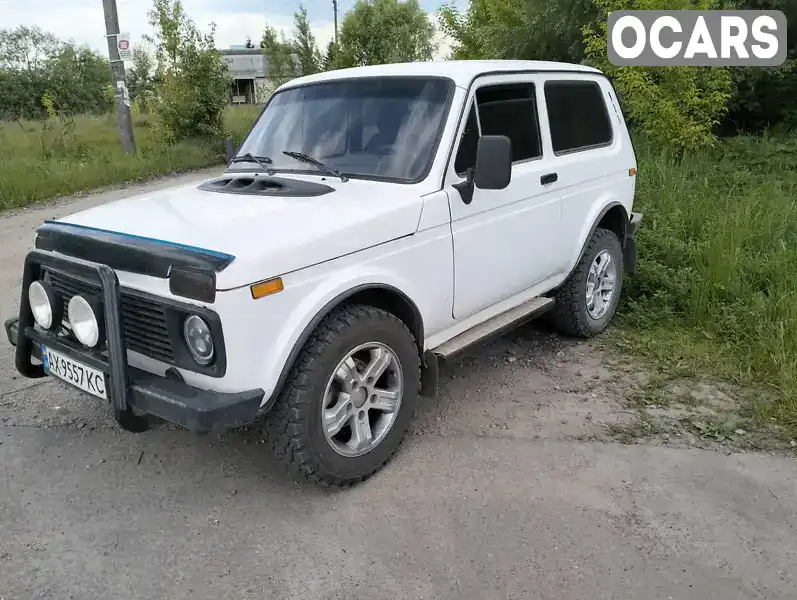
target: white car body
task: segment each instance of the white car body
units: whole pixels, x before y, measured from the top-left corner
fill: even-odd
[[[220,318],[226,355],[225,375],[217,378],[188,368],[177,368],[186,383],[199,389],[231,393],[258,388],[263,391],[261,408],[265,410],[279,392],[299,349],[323,316],[352,294],[365,295],[388,308],[393,297],[401,317],[416,335],[421,356],[427,357],[456,338],[462,340],[485,324],[558,288],[574,270],[601,219],[616,230],[624,244],[632,212],[637,166],[633,147],[616,95],[608,79],[595,69],[578,65],[530,61],[454,61],[387,65],[332,71],[291,80],[276,92],[335,80],[405,76],[450,78],[454,86],[447,115],[428,172],[416,182],[399,183],[350,177],[347,182],[311,168],[301,173],[279,173],[280,177],[330,186],[335,191],[306,198],[217,193],[186,185],[114,202],[65,217],[57,222],[206,249],[236,257],[216,275],[216,294],[210,303],[171,294],[168,279],[115,269],[121,287],[213,310]],[[510,184],[503,189],[475,189],[469,205],[454,186],[465,179],[455,172],[454,162],[474,95],[485,86],[511,83],[534,84],[542,157],[513,163]],[[612,129],[611,143],[579,151],[558,154],[553,152],[544,87],[547,81],[593,82],[599,87]],[[159,376],[174,366],[128,349],[128,365]],[[282,290],[254,300],[250,285],[278,278],[282,280]],[[558,180],[544,185],[539,178],[556,172]],[[241,170],[230,164],[227,177],[241,175]],[[247,175],[262,174],[262,169],[249,167]]]

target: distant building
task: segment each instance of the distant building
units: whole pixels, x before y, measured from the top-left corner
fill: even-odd
[[[250,49],[237,47],[221,50],[222,56],[227,65],[233,81],[230,87],[230,102],[234,104],[257,104],[265,101],[269,92],[268,69],[268,58],[264,56],[259,48]]]
[[[259,48],[247,48],[243,46],[235,45],[221,51],[223,59],[228,66],[233,81],[230,87],[230,102],[234,104],[253,104],[264,103],[268,98],[275,87],[269,79],[269,61]],[[298,68],[298,56],[294,56],[294,61]]]

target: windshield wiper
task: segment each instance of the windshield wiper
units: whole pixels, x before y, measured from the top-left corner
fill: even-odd
[[[250,153],[245,154],[240,156],[235,157],[230,161],[231,163],[242,162],[254,162],[258,164],[265,169],[268,175],[273,175],[274,171],[267,165],[273,162],[271,158],[266,156],[255,156]]]
[[[305,153],[290,151],[283,151],[284,154],[299,161],[314,165],[320,170],[340,178],[344,182],[348,181],[348,179],[344,174],[337,170],[328,166],[316,159]]]

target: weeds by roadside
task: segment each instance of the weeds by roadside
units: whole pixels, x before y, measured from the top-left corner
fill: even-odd
[[[135,133],[138,151],[135,157],[122,153],[113,117],[84,116],[64,118],[54,114],[44,121],[17,121],[0,123],[0,210],[20,207],[56,197],[114,184],[145,179],[154,176],[220,164],[224,161],[225,151],[223,140],[212,142],[204,140],[186,141],[168,146],[160,143],[152,131],[145,116],[136,116]],[[230,107],[225,111],[225,124],[238,145],[258,115],[260,106]]]
[[[723,141],[716,149],[678,159],[641,147],[637,208],[645,213],[645,223],[639,235],[639,273],[629,278],[621,314],[624,326],[615,332],[614,340],[622,348],[642,356],[670,379],[674,377],[720,378],[740,386],[762,390],[745,401],[752,419],[761,424],[777,423],[797,434],[797,138],[743,137]]]

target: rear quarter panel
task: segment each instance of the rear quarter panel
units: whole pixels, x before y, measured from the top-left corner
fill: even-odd
[[[559,266],[562,272],[569,272],[580,258],[583,246],[589,236],[596,221],[605,207],[614,203],[622,204],[630,215],[632,209],[636,177],[629,174],[629,169],[636,169],[637,165],[632,142],[613,88],[606,77],[599,75],[568,73],[564,74],[552,73],[544,76],[545,81],[567,81],[580,80],[596,82],[600,87],[613,131],[612,141],[607,145],[558,155],[555,159],[555,167],[559,177],[556,190],[561,194],[562,218],[562,239],[566,241]],[[550,152],[550,128],[548,123],[546,106],[546,118],[542,119],[544,136]]]

